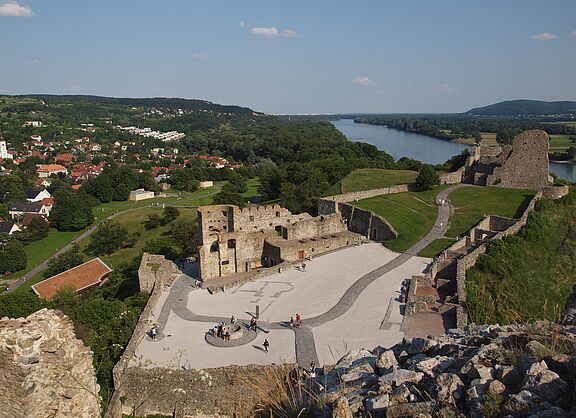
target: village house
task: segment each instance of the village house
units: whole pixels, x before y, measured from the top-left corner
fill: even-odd
[[[46,165],[41,165],[37,170],[38,175],[42,178],[49,177],[53,174],[57,174],[62,173],[67,174],[68,170],[63,166],[58,164],[48,164]]]
[[[49,216],[51,205],[49,208],[40,202],[35,202],[33,203],[14,203],[9,206],[9,214],[13,217],[17,217],[26,215],[27,213],[40,214],[45,216]]]
[[[9,235],[14,234],[12,233],[22,230],[15,223],[11,222],[0,221],[0,233],[4,233]]]

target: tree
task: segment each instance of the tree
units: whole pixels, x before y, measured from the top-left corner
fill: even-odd
[[[48,263],[48,268],[45,270],[44,275],[46,277],[51,277],[81,264],[84,262],[84,258],[80,253],[77,247],[75,247],[52,259]]]
[[[158,214],[149,214],[147,220],[143,222],[143,224],[146,230],[150,230],[158,228],[162,223],[162,220]]]
[[[31,292],[15,293],[13,292],[8,294],[0,296],[0,317],[18,318],[25,317],[45,307],[46,307],[46,302]]]
[[[244,208],[246,205],[246,200],[242,197],[240,193],[236,192],[226,185],[222,189],[222,191],[215,196],[212,203],[216,205],[221,204],[227,204],[239,206],[240,208]]]
[[[167,206],[164,209],[163,213],[162,224],[166,225],[176,219],[180,214],[180,212],[177,207]]]
[[[568,159],[570,159],[571,160],[576,158],[576,147],[569,147],[566,152]]]
[[[416,189],[420,191],[430,190],[436,185],[440,184],[440,179],[437,173],[431,166],[427,165],[423,165],[420,170],[419,174],[416,179],[415,184]]]
[[[27,256],[25,251],[24,251],[22,243],[14,240],[7,243],[3,250],[0,253],[0,272],[15,272],[26,268],[27,260]]]
[[[480,145],[482,141],[482,137],[480,132],[479,131],[475,131],[474,130],[473,135],[475,142],[475,144]]]
[[[42,217],[36,217],[31,220],[27,228],[28,235],[31,241],[36,241],[45,238],[48,234],[50,228],[46,220]]]
[[[78,193],[70,189],[59,189],[54,195],[54,208],[51,212],[50,217],[51,225],[60,231],[77,231],[85,228],[92,223],[93,217],[92,210],[87,201],[81,198]]]
[[[238,193],[244,193],[248,190],[245,179],[239,174],[235,172],[233,172],[230,176],[227,184],[229,185],[230,189],[231,190]]]
[[[104,255],[111,254],[119,249],[124,245],[125,241],[128,237],[128,232],[126,228],[115,222],[106,222],[96,230],[91,236],[90,242],[86,250],[87,253],[95,255]]]

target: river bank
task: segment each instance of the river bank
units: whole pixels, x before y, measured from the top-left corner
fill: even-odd
[[[330,122],[351,141],[356,142],[360,141],[371,144],[391,155],[395,160],[404,157],[412,158],[428,164],[439,164],[443,163],[453,156],[460,153],[465,149],[469,149],[470,145],[438,139],[433,137],[401,131],[386,126],[355,123],[353,119],[342,119]],[[562,163],[550,161],[549,165],[551,173],[565,180],[576,181],[576,164]]]

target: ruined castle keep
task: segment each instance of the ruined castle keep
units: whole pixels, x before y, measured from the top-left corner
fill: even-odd
[[[549,138],[546,132],[539,130],[528,130],[516,136],[511,145],[497,146],[478,146],[473,148],[471,157],[467,163],[463,181],[479,185],[518,189],[540,190],[550,185],[551,181],[548,172],[548,160]]]
[[[355,243],[359,236],[349,231],[340,214],[313,217],[306,213],[295,215],[288,210],[277,205],[242,209],[233,205],[216,205],[198,208],[199,257],[200,276],[203,281],[238,273],[246,273],[260,267],[271,267],[286,261],[290,262],[316,255]]]

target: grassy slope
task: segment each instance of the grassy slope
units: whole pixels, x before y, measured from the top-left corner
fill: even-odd
[[[570,195],[558,201],[546,201],[540,202],[530,217],[526,226],[516,235],[490,245],[486,255],[481,257],[475,267],[468,271],[466,284],[467,290],[467,303],[470,320],[479,323],[498,323],[502,324],[531,321],[537,319],[557,319],[571,290],[576,274],[576,193],[572,190]]]
[[[418,174],[418,172],[410,170],[389,170],[369,168],[355,170],[342,180],[342,192],[344,193],[374,189],[387,187],[399,184],[414,182]]]
[[[464,188],[453,191],[449,196],[450,201],[456,209],[450,220],[451,226],[446,235],[452,237],[460,236],[466,232],[486,215],[495,215],[513,218],[519,218],[536,192],[528,190],[520,190],[506,189],[494,187],[475,187],[473,188]]]
[[[372,211],[386,219],[396,230],[399,234],[398,239],[386,241],[386,246],[395,251],[405,251],[411,246],[427,234],[432,227],[437,217],[437,207],[435,204],[435,197],[439,191],[449,186],[438,186],[431,190],[423,192],[409,192],[379,196],[358,201],[354,203],[358,207]]]

